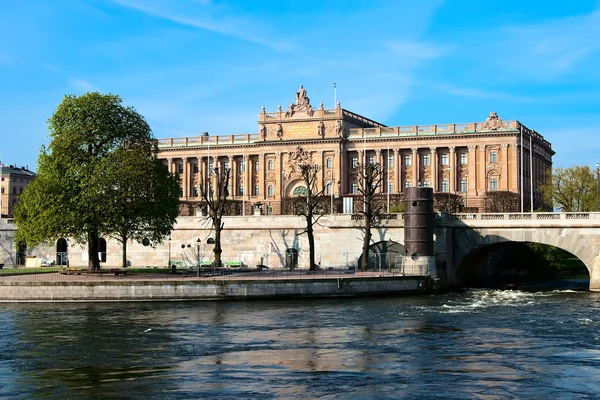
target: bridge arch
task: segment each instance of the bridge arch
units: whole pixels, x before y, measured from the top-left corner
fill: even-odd
[[[581,260],[588,270],[590,277],[590,290],[600,290],[600,228],[592,236],[591,232],[577,228],[568,228],[547,226],[543,227],[529,228],[522,227],[514,228],[479,228],[465,227],[455,228],[454,235],[454,251],[453,255],[454,265],[454,276],[450,277],[456,282],[459,278],[457,268],[469,255],[473,256],[473,252],[482,248],[508,242],[530,242],[544,244],[560,248],[572,254]]]

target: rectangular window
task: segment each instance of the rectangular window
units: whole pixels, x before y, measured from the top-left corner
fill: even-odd
[[[352,194],[358,194],[358,185],[357,183],[353,183],[352,186]]]
[[[411,186],[411,182],[407,180],[406,182],[405,180],[405,188],[410,188]]]
[[[425,166],[429,166],[430,164],[430,155],[428,154],[424,154],[423,157],[423,165]]]
[[[441,164],[444,165],[448,165],[449,163],[449,156],[446,152],[446,154],[441,154]]]
[[[430,182],[428,181],[424,181],[423,183],[423,187],[428,188],[430,187]]]
[[[239,171],[241,172],[245,172],[245,163],[243,161],[239,161]]]
[[[180,188],[179,195],[179,197],[183,197],[183,188]]]
[[[242,185],[240,186],[239,187],[239,195],[242,196],[244,195],[244,186]]]
[[[254,195],[257,196],[259,195],[259,187],[257,184],[254,189]]]
[[[193,165],[193,173],[198,173],[199,171],[198,165],[199,164],[195,163]]]
[[[497,152],[495,151],[491,151],[490,154],[490,163],[497,163]]]
[[[193,189],[193,197],[198,197],[198,189],[199,188],[195,187]]]
[[[441,184],[441,191],[444,192],[449,192],[449,182],[444,180]]]
[[[388,155],[388,167],[393,167],[393,155]]]
[[[183,174],[183,164],[178,164],[178,172],[179,174]]]
[[[466,165],[468,162],[468,157],[467,153],[461,153],[460,156],[460,164],[462,165]]]
[[[332,168],[332,158],[327,158],[326,164],[327,166],[327,168]]]
[[[461,180],[460,185],[460,191],[463,192],[467,192],[468,188],[467,187],[467,181],[465,180]]]
[[[375,156],[369,156],[369,163],[370,165],[374,165],[375,163]]]
[[[228,170],[229,168],[229,162],[227,161],[226,160],[223,164],[223,166],[224,170]]]
[[[326,187],[326,194],[331,195],[332,193],[332,187],[331,183],[328,183]]]
[[[213,173],[214,171],[214,166],[212,160],[209,164],[209,173]]]
[[[407,167],[412,165],[412,159],[411,155],[406,155],[405,158],[405,166],[407,166]]]
[[[490,190],[493,191],[497,191],[498,189],[498,182],[496,178],[492,178],[490,181]]]
[[[392,193],[394,189],[393,184],[394,183],[388,183],[388,193]]]
[[[352,168],[357,168],[358,166],[358,157],[352,157]]]

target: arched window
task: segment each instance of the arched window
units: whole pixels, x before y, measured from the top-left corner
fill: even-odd
[[[268,160],[268,170],[273,170],[274,168],[274,161],[272,160]]]
[[[293,192],[293,195],[306,195],[307,193],[307,191],[306,187],[302,186],[299,186],[295,188]]]
[[[274,194],[274,189],[273,185],[269,185],[268,188],[268,196],[273,196]]]
[[[68,265],[68,247],[67,242],[65,238],[59,238],[56,243],[56,265]]]
[[[259,185],[255,185],[254,191],[254,195],[257,196],[259,195]]]

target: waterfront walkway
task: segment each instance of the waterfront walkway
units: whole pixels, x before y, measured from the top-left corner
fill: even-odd
[[[343,270],[329,271],[325,270],[315,271],[268,271],[220,274],[218,270],[214,275],[207,270],[203,271],[204,276],[198,277],[194,272],[170,274],[166,273],[139,273],[115,275],[106,273],[100,274],[68,274],[54,273],[11,275],[0,277],[0,282],[16,282],[21,283],[36,282],[135,282],[162,281],[166,282],[181,281],[191,282],[198,281],[245,281],[296,280],[339,279],[393,277],[405,276],[398,270],[390,270],[358,272]],[[211,276],[206,276],[207,272]]]

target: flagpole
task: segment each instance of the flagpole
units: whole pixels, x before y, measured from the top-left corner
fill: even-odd
[[[336,91],[336,83],[335,81],[333,85],[334,89],[334,107],[335,109],[337,104]]]
[[[387,187],[386,189],[387,193],[387,214],[391,213],[390,212],[390,171],[390,167],[389,163],[390,155],[389,141],[388,140],[387,156],[387,160],[385,161],[387,170],[387,183],[386,181]]]

